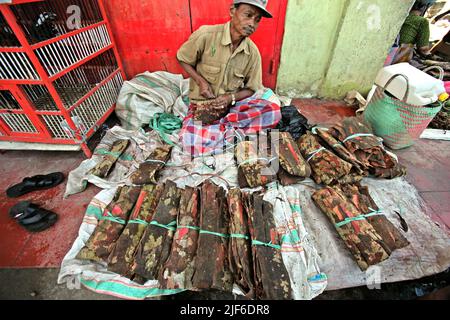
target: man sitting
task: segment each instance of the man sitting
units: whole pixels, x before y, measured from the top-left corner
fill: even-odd
[[[272,18],[271,14],[266,10],[267,0],[234,0],[230,12],[231,20],[223,25],[205,26],[200,27],[178,51],[177,58],[181,66],[190,75],[190,112],[184,121],[181,137],[184,145],[194,156],[210,153],[220,152],[226,139],[225,132],[229,133],[238,130],[245,134],[276,126],[281,117],[280,106],[269,101],[253,96],[259,89],[263,89],[261,58],[258,48],[248,37],[254,33],[263,17]]]

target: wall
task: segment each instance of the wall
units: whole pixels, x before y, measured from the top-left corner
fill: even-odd
[[[279,93],[299,97],[316,96],[330,98],[343,98],[348,91],[355,89],[365,94],[369,91],[378,71],[382,67],[392,43],[393,43],[412,5],[414,0],[300,0],[291,0],[288,4],[285,29],[285,37],[283,42],[277,89]]]

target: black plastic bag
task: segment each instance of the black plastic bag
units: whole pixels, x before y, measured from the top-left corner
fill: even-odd
[[[289,132],[292,136],[294,140],[298,139],[312,127],[308,123],[308,119],[299,113],[298,109],[294,106],[286,106],[281,108],[282,118],[278,124],[276,128],[282,132]]]

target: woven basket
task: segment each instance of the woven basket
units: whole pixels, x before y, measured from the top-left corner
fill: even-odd
[[[367,106],[364,112],[364,117],[366,121],[370,123],[376,135],[384,138],[384,144],[392,149],[401,149],[411,146],[419,137],[439,111],[441,110],[442,104],[435,107],[411,105],[405,102],[409,92],[409,81],[407,77],[400,74],[393,75],[383,88],[378,86],[370,102]],[[386,89],[393,79],[399,76],[404,77],[407,83],[406,93],[402,100],[389,96],[385,93]]]

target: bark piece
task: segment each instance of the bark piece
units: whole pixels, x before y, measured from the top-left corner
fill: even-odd
[[[106,262],[125,226],[131,211],[139,195],[141,187],[123,186],[125,187],[119,187],[112,202],[106,207],[102,218],[84,246],[77,255],[77,259],[100,261]]]
[[[231,292],[233,284],[233,278],[229,269],[228,252],[228,237],[224,236],[228,234],[229,216],[226,197],[224,189],[207,180],[201,187],[200,197],[201,201],[200,232],[198,240],[198,246],[195,261],[195,268],[192,280],[193,286],[198,289],[214,289]],[[216,234],[206,233],[211,232]]]
[[[380,243],[386,251],[390,253],[397,249],[400,249],[409,245],[409,242],[403,235],[389,220],[385,215],[377,215],[366,218],[383,240],[384,241]],[[367,214],[373,211],[379,211],[378,207],[370,195],[368,187],[357,184],[352,185],[348,184],[341,187],[348,200],[352,202],[354,206],[358,208],[362,214]]]
[[[352,254],[362,271],[366,270],[369,266],[377,264],[389,258],[390,252],[386,251],[386,245],[382,244],[384,240],[369,222],[364,217],[360,220],[355,220],[340,226],[335,225],[347,219],[360,216],[363,212],[350,201],[347,198],[340,186],[326,187],[315,192],[312,196],[312,198],[321,211],[326,214],[334,226],[340,236],[344,241],[347,247]]]
[[[193,289],[192,282],[192,278],[194,270],[194,259],[196,254],[199,234],[199,218],[200,214],[199,209],[199,190],[196,188],[187,187],[182,194],[180,201],[180,208],[178,220],[178,226],[174,236],[170,255],[165,264],[164,269],[160,276],[159,280],[162,288],[173,289]]]
[[[396,158],[385,150],[378,137],[375,136],[369,124],[362,119],[355,117],[350,117],[344,119],[341,123],[334,125],[329,131],[330,134],[341,142],[350,153],[354,154],[357,159],[370,174],[376,174],[380,177],[389,178],[394,178],[398,176],[406,174],[406,170],[403,166],[399,164]]]
[[[148,223],[151,221],[163,189],[162,185],[146,185],[142,188],[134,209],[130,217],[127,225],[117,241],[114,249],[108,259],[108,270],[119,274],[132,280],[133,274],[131,271],[135,253],[146,228]]]
[[[272,300],[285,299],[292,299],[292,292],[289,275],[283,262],[281,254],[281,247],[280,240],[273,217],[273,208],[271,204],[263,200],[263,194],[255,193],[253,194],[245,194],[244,199],[245,207],[249,216],[249,228],[252,240],[252,250],[255,290],[256,299],[268,299]],[[276,245],[278,248],[271,247],[268,244]],[[267,244],[262,246],[261,242]]]
[[[275,149],[279,157],[281,167],[290,175],[305,178],[311,176],[311,170],[310,165],[306,162],[301,153],[296,143],[293,139],[289,132],[280,132],[278,142],[275,142]]]
[[[368,175],[368,172],[364,170],[364,166],[356,157],[356,156],[347,150],[344,145],[337,140],[326,130],[320,129],[316,129],[317,134],[339,157],[353,165],[352,171],[359,175],[366,176]]]
[[[113,144],[107,154],[103,157],[102,161],[98,163],[95,167],[90,170],[89,173],[104,179],[110,172],[112,168],[120,156],[125,151],[129,144],[129,140],[116,140]]]
[[[175,234],[177,214],[178,216],[181,191],[173,181],[167,181],[159,201],[152,220],[147,227],[139,245],[137,249],[132,271],[145,279],[153,279],[157,280],[166,260],[169,255],[172,243],[174,232]],[[151,223],[157,223],[157,225]]]
[[[138,169],[131,176],[131,180],[132,184],[141,185],[153,183],[157,185],[158,173],[165,165],[165,163],[170,159],[171,146],[167,145],[163,145],[155,149],[144,162],[140,164]]]
[[[308,132],[308,133],[302,136],[298,141],[299,148],[303,155],[309,162],[313,172],[312,176],[316,183],[329,185],[336,182],[350,174],[353,165],[343,160],[330,151],[320,145],[315,136]]]
[[[202,103],[198,102],[195,104],[191,104],[191,108],[193,115],[193,119],[196,121],[201,121],[205,125],[210,125],[224,117],[229,113],[229,107],[219,108],[214,108],[212,105],[212,101],[208,100]]]
[[[266,184],[276,180],[276,174],[268,161],[258,157],[257,144],[253,141],[241,141],[236,147],[235,153],[238,165],[238,174],[241,188],[248,187],[253,188],[266,185]],[[245,178],[246,183],[243,182]]]
[[[243,204],[241,191],[238,189],[231,189],[228,194],[228,205],[230,216],[230,220],[229,231],[231,235],[244,235],[248,238],[235,237],[231,236],[229,243],[229,252],[230,269],[234,276],[235,282],[240,288],[246,297],[250,299],[253,299],[255,295],[254,290],[254,280],[251,242],[249,238],[250,236],[248,226],[248,217]]]

